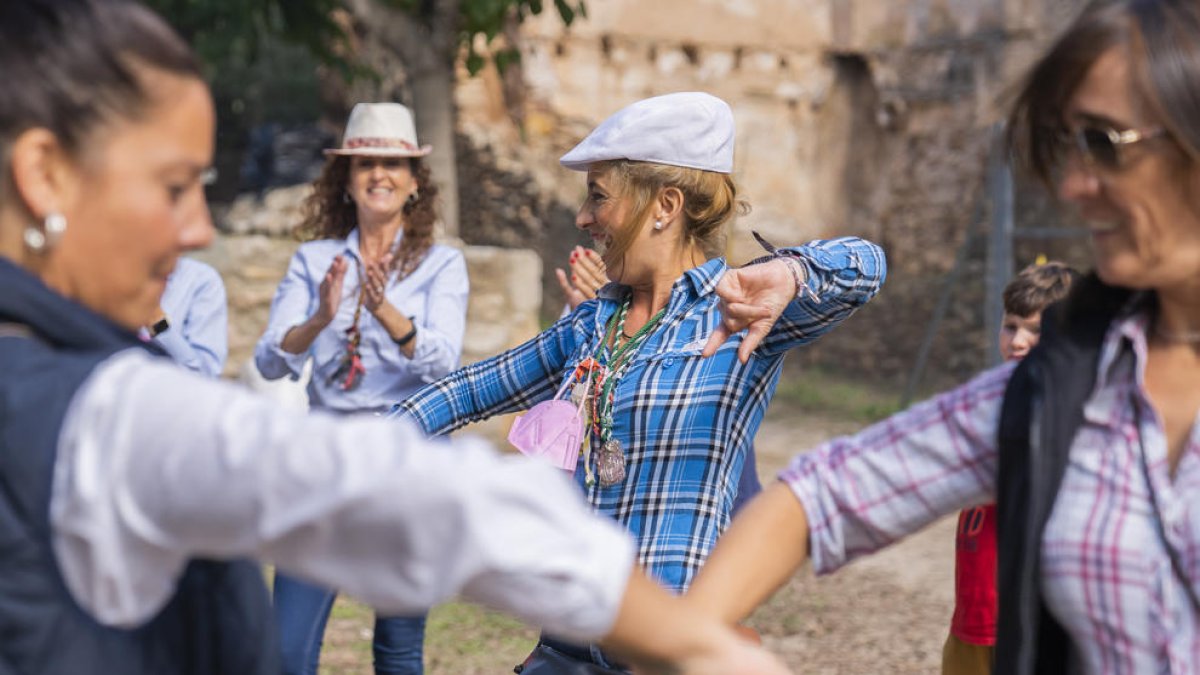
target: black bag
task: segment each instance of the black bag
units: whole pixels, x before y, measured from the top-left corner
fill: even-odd
[[[514,668],[514,672],[523,675],[628,675],[629,671],[622,669],[605,667],[592,662],[576,659],[543,643],[539,643],[535,648],[525,663]]]

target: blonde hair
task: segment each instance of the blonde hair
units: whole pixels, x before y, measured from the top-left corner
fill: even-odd
[[[629,249],[647,220],[661,191],[672,187],[680,190],[683,196],[684,229],[683,244],[694,244],[710,258],[721,254],[723,245],[723,227],[735,214],[744,215],[750,211],[747,201],[738,199],[736,185],[729,174],[647,162],[624,160],[596,162],[591,168],[610,178],[619,197],[630,201],[629,216],[614,235],[609,251],[613,255],[623,256]]]

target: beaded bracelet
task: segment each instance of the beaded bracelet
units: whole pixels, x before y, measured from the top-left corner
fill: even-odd
[[[766,240],[757,231],[751,231],[752,235],[768,254],[750,261],[746,266],[777,260],[783,261],[791,274],[796,284],[796,298],[807,296],[814,301],[818,300],[815,292],[808,288],[806,283],[807,277],[807,271],[799,256],[788,250],[778,248]]]

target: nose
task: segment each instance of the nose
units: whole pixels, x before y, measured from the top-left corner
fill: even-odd
[[[595,222],[593,214],[586,204],[583,204],[578,210],[575,219],[575,224],[578,229],[585,230],[587,227]]]
[[[208,204],[202,195],[194,207],[190,209],[180,224],[179,239],[181,249],[185,251],[196,250],[206,248],[211,245],[215,237],[215,230]]]
[[[1076,153],[1071,153],[1064,164],[1058,186],[1058,195],[1061,200],[1067,202],[1077,202],[1097,195],[1100,188],[1100,181],[1094,169]]]
[[[1012,343],[1013,351],[1019,353],[1024,353],[1029,351],[1036,343],[1036,338],[1032,332],[1022,328],[1017,330],[1013,336]]]

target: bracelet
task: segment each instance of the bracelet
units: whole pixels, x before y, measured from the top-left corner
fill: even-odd
[[[398,346],[403,347],[407,346],[416,337],[417,331],[417,326],[413,317],[408,317],[413,326],[410,331],[404,335],[398,338],[393,338],[393,340]]]
[[[796,289],[795,298],[801,298],[807,291],[806,280],[807,275],[803,265],[796,257],[789,255],[784,254],[777,255],[776,259],[783,261],[791,273],[796,285]]]
[[[147,331],[150,337],[153,338],[168,330],[170,326],[168,319],[164,316],[153,324],[148,327]]]

